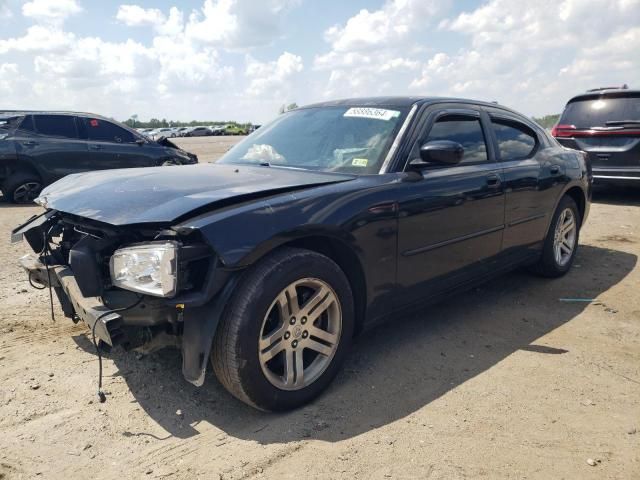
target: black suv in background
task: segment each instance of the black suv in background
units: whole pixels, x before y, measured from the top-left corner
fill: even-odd
[[[92,114],[62,112],[0,112],[0,188],[6,200],[17,203],[29,203],[35,199],[43,187],[69,174],[93,170],[190,164],[197,163],[197,156],[182,150],[164,138],[153,141],[120,123]]]
[[[622,183],[640,185],[640,90],[631,90],[625,85],[619,88],[601,88],[590,90],[569,100],[557,124],[552,130],[552,134],[563,146],[588,152],[593,168],[594,181],[598,183]]]

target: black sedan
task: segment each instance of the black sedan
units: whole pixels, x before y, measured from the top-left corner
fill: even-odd
[[[158,137],[156,142],[123,124],[93,114],[66,112],[0,112],[0,189],[7,200],[17,203],[32,203],[43,187],[69,174],[93,170],[190,164],[197,163],[197,156],[180,149],[164,137]]]
[[[262,410],[287,410],[306,403],[323,391],[339,370],[354,336],[366,326],[386,317],[400,322],[401,314],[525,264],[544,277],[560,277],[570,269],[578,247],[578,235],[589,211],[592,177],[585,153],[563,148],[537,124],[510,109],[490,103],[456,99],[402,97],[345,100],[308,106],[283,114],[235,146],[218,163],[173,169],[118,170],[69,176],[44,190],[37,201],[47,210],[14,231],[14,241],[24,236],[37,255],[21,259],[32,282],[52,286],[67,317],[86,322],[101,344],[149,350],[167,345],[181,345],[185,379],[202,386],[209,357],[220,381],[235,397]]]

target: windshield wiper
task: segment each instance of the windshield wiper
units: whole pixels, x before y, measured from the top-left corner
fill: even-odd
[[[605,125],[610,126],[618,126],[631,125],[640,125],[640,120],[614,120],[612,121],[607,121],[606,120]]]

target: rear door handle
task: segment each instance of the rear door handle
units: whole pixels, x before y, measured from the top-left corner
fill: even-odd
[[[501,184],[501,181],[499,176],[495,174],[492,174],[488,175],[486,180],[489,187],[490,188],[499,188]]]
[[[104,147],[101,145],[90,145],[90,149],[95,150],[102,150]]]

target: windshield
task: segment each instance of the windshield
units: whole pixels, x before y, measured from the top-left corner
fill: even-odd
[[[605,97],[593,99],[580,100],[569,103],[566,107],[559,122],[560,124],[575,125],[577,128],[584,129],[597,126],[605,126],[607,121],[636,120],[640,120],[640,97],[628,97],[607,98]]]
[[[406,115],[406,108],[332,107],[314,107],[295,110],[281,115],[269,124],[262,127],[234,147],[218,161],[222,163],[274,165],[314,170],[364,174],[378,173],[386,155]]]

